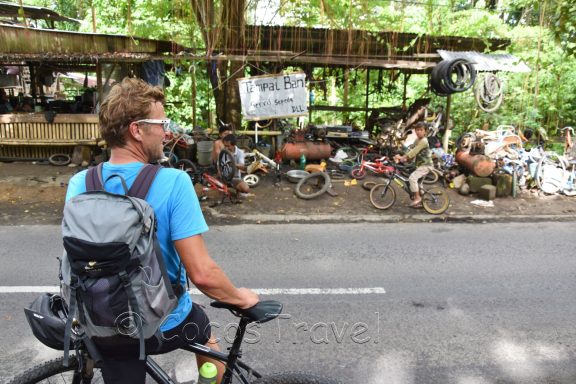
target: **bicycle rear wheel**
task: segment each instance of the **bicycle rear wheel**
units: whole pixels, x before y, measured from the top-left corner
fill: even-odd
[[[78,366],[78,360],[75,355],[71,355],[69,359],[69,367],[63,367],[63,357],[46,362],[43,363],[32,368],[13,378],[8,384],[15,384],[54,383],[58,384],[63,383],[73,383],[75,372]],[[81,379],[76,382],[84,384],[93,383],[104,383],[101,373],[100,368],[94,368],[92,377]]]
[[[449,206],[450,201],[447,192],[442,188],[438,187],[434,187],[426,191],[422,198],[422,204],[424,208],[428,213],[433,214],[440,214],[446,211]]]
[[[322,377],[302,372],[296,372],[292,373],[286,373],[276,374],[268,376],[263,377],[253,382],[253,384],[340,384],[340,382],[334,379]]]
[[[379,184],[375,184],[370,191],[370,200],[373,206],[378,209],[384,210],[390,208],[394,203],[396,199],[396,193],[389,180],[387,183]]]
[[[174,164],[174,168],[180,169],[181,170],[187,173],[191,180],[194,185],[198,182],[198,172],[196,167],[193,162],[187,159],[180,159]]]

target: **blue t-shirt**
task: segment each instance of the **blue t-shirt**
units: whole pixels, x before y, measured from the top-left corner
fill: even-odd
[[[157,220],[157,235],[171,282],[176,281],[180,264],[180,258],[172,242],[206,232],[208,228],[201,210],[199,202],[190,178],[185,172],[170,168],[163,168],[158,172],[145,200],[153,207]],[[117,165],[106,162],[103,166],[103,181],[113,174],[120,175],[126,182],[128,189],[132,185],[139,171],[144,164],[139,162]],[[192,308],[192,301],[190,295],[184,294],[180,299],[178,305],[161,326],[160,330],[164,332],[178,326],[188,315]],[[81,171],[70,179],[66,197],[67,200],[86,191],[85,179],[87,171]],[[125,194],[119,178],[115,177],[105,182],[105,189],[110,192],[120,194]],[[181,284],[186,287],[186,273],[182,265]]]

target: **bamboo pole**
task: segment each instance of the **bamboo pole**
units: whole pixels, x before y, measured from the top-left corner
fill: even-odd
[[[450,93],[447,97],[446,107],[446,111],[444,124],[445,128],[443,139],[443,148],[444,152],[448,152],[448,147],[449,141],[451,134],[451,130],[449,126],[449,122],[451,109],[451,97]]]

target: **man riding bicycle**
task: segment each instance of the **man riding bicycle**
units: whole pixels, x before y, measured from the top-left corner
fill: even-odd
[[[433,165],[431,153],[428,141],[426,137],[427,129],[427,124],[424,122],[417,122],[414,126],[414,128],[417,139],[410,150],[404,155],[395,155],[394,158],[395,162],[403,162],[415,160],[416,169],[410,174],[409,178],[410,190],[414,194],[412,203],[408,206],[415,208],[421,207],[422,200],[420,194],[418,180],[432,171]]]
[[[157,236],[171,282],[186,286],[187,274],[179,274],[179,265],[183,265],[190,279],[196,287],[210,298],[245,308],[253,307],[259,300],[258,296],[249,289],[235,287],[224,272],[209,255],[202,236],[208,229],[190,178],[185,172],[172,168],[163,168],[157,174],[146,198],[147,202],[153,207],[158,223]],[[103,165],[102,175],[107,191],[121,195],[124,190],[119,178],[106,179],[111,175],[121,175],[129,189],[144,164],[156,162],[163,157],[163,143],[170,120],[166,118],[163,105],[164,95],[161,89],[150,85],[141,80],[126,78],[113,87],[101,105],[99,119],[101,133],[111,150],[110,160]],[[201,307],[193,302],[186,291],[179,299],[177,306],[160,327],[157,337],[146,340],[146,354],[166,353],[193,342],[204,344],[213,349],[218,349],[210,327],[209,320]],[[106,383],[145,383],[146,362],[138,358],[138,340],[125,337],[116,340],[94,339],[103,357],[102,372]],[[86,191],[86,170],[75,175],[70,181],[66,197],[66,201]],[[218,383],[221,379],[224,369],[221,363],[211,360],[218,368]],[[198,367],[209,360],[205,357],[197,356]],[[175,280],[180,275],[180,282]]]

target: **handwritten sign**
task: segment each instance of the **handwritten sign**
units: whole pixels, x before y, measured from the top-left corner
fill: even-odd
[[[257,76],[253,77],[238,79],[243,119],[253,121],[274,118],[294,117],[303,116],[308,113],[306,79],[304,73],[292,73],[294,74]]]

